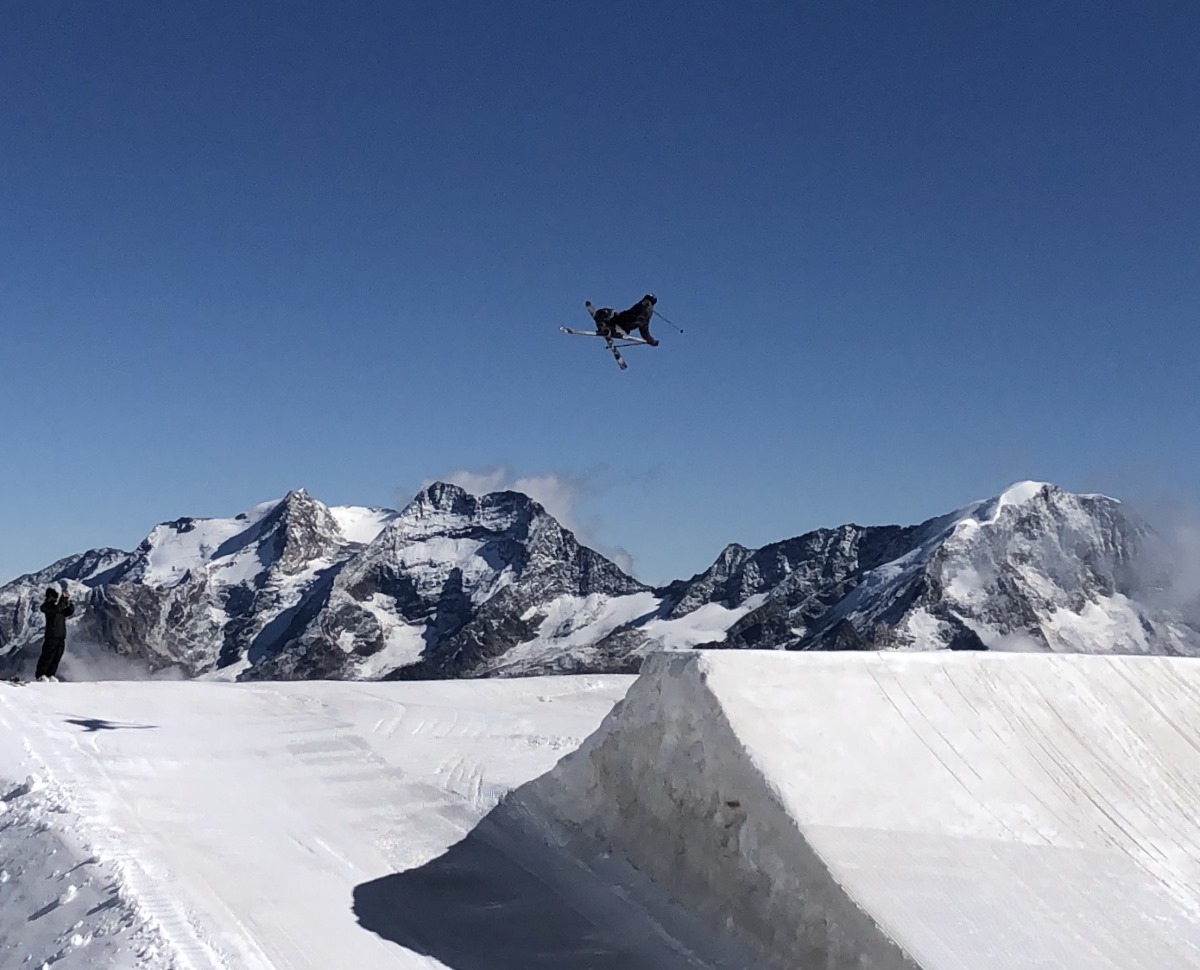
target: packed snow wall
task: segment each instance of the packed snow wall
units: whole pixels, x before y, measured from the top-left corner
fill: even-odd
[[[648,659],[638,680],[597,731],[553,771],[520,790],[515,796],[525,808],[614,849],[687,905],[747,940],[780,966],[896,970],[915,966],[848,894],[804,836],[753,752],[745,746],[709,684],[713,661],[704,653],[661,654]]]
[[[1009,970],[1016,965],[1062,970],[1200,968],[1200,662],[1193,659],[961,653],[803,654],[722,651],[653,657],[624,699],[582,747],[515,795],[523,807],[561,825],[575,851],[621,855],[680,900],[751,942],[782,967]]]

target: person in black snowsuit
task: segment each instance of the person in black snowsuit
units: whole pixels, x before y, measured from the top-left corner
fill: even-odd
[[[650,334],[649,325],[657,300],[654,294],[647,294],[637,303],[623,311],[615,312],[609,308],[603,308],[595,312],[598,332],[613,338],[620,337],[622,330],[626,336],[636,329],[643,341],[652,346],[657,346],[660,342]]]
[[[46,616],[46,626],[41,654],[37,665],[36,678],[55,677],[65,649],[66,633],[66,619],[74,614],[74,606],[70,599],[68,592],[64,590],[61,597],[54,588],[48,588],[40,610]]]

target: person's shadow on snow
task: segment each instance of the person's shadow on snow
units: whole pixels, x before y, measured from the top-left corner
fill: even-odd
[[[151,725],[116,722],[95,718],[64,718],[65,723],[76,725],[88,732],[96,732],[104,730],[125,730],[156,729],[158,725]]]

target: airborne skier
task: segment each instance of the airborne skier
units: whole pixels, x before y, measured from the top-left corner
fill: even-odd
[[[657,299],[654,294],[648,293],[637,303],[625,310],[617,312],[610,308],[593,309],[588,303],[588,308],[596,322],[597,329],[602,335],[611,339],[626,336],[637,330],[641,339],[651,346],[657,346],[660,342],[650,334],[649,326]]]
[[[637,303],[625,310],[618,312],[609,307],[597,308],[590,301],[585,301],[585,306],[596,327],[594,331],[579,330],[568,327],[559,327],[562,332],[573,335],[601,337],[621,370],[628,369],[619,349],[631,346],[658,346],[660,342],[649,333],[651,316],[658,315],[655,309],[657,298],[653,293],[647,293]],[[639,337],[631,336],[635,330]]]

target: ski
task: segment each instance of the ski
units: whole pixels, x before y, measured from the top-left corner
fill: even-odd
[[[620,353],[618,346],[633,346],[644,342],[635,340],[618,344],[609,336],[593,331],[583,331],[561,326],[560,330],[564,333],[574,335],[601,337],[605,340],[606,347],[612,354],[616,363],[621,370],[626,370],[629,366]]]
[[[559,330],[565,334],[586,336],[605,337],[605,334],[595,331],[581,330],[563,326]],[[625,336],[612,339],[619,341],[618,346],[629,346],[648,345],[646,341],[636,338]]]

